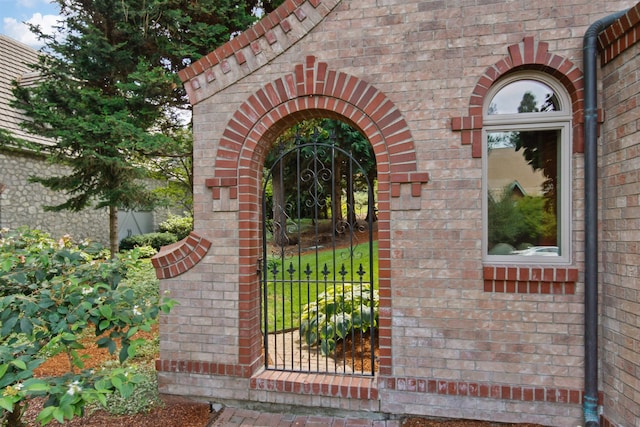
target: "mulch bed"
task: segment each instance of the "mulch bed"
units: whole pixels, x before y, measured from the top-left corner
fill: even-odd
[[[61,424],[55,421],[51,422],[48,426],[81,427],[196,427],[205,427],[215,418],[216,414],[211,412],[208,403],[196,402],[177,396],[162,395],[163,406],[153,408],[150,412],[131,415],[114,415],[102,410],[97,411]],[[40,426],[34,420],[42,407],[43,399],[32,400],[23,420],[29,426]]]

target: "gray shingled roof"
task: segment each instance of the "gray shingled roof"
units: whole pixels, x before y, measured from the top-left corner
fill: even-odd
[[[10,101],[13,97],[11,89],[13,80],[32,81],[36,75],[27,65],[36,63],[38,59],[38,52],[30,47],[10,38],[0,34],[0,128],[7,130],[18,138],[47,145],[51,145],[51,140],[24,132],[18,124],[26,118],[23,114],[9,105]]]

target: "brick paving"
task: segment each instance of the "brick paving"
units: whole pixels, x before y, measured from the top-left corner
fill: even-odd
[[[225,407],[220,414],[209,427],[239,427],[244,426],[271,427],[291,426],[320,427],[401,427],[401,420],[378,420],[362,418],[358,418],[331,416],[299,415],[280,413],[269,413],[239,408]]]

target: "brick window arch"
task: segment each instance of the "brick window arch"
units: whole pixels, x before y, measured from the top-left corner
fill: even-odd
[[[582,124],[584,111],[583,100],[583,74],[579,67],[567,58],[548,52],[548,43],[537,41],[532,37],[528,36],[521,42],[508,47],[508,55],[485,70],[474,88],[469,101],[469,115],[452,118],[451,125],[452,130],[461,132],[461,141],[463,145],[471,145],[473,157],[480,158],[482,153],[483,108],[487,94],[492,85],[501,78],[510,73],[523,70],[539,71],[548,74],[556,79],[563,85],[571,99],[573,115],[572,121],[573,153],[582,153],[584,148]]]

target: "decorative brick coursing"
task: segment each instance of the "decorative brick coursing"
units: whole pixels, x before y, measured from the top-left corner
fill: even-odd
[[[640,40],[640,5],[636,5],[629,9],[626,14],[602,32],[598,37],[601,63],[602,66],[606,65],[632,46]]]
[[[211,242],[204,238],[199,236],[196,232],[191,232],[189,236],[182,240],[171,245],[162,247],[158,253],[152,257],[152,263],[156,271],[156,274],[159,279],[166,279],[175,277],[189,270],[201,260],[206,254],[211,246]]]
[[[286,0],[282,5],[259,21],[255,25],[192,64],[178,73],[193,104],[197,103],[205,94],[208,96],[234,83],[255,71],[269,61],[283,53],[315,27],[342,0]]]
[[[510,401],[562,403],[576,405],[583,403],[584,394],[583,390],[536,386],[527,387],[519,385],[500,384],[451,380],[396,377],[370,377],[331,375],[266,370],[252,376],[250,368],[236,365],[228,365],[195,361],[182,360],[176,361],[156,360],[156,370],[160,372],[172,372],[214,376],[218,375],[245,378],[250,378],[250,389],[257,390],[347,398],[354,399],[377,400],[379,396],[379,390],[388,390],[441,395],[477,397]],[[599,398],[601,404],[602,394]]]
[[[548,52],[548,43],[536,41],[533,37],[529,36],[524,38],[522,42],[508,47],[509,55],[486,69],[478,81],[469,101],[469,115],[465,117],[454,117],[451,121],[451,130],[461,132],[461,140],[463,145],[471,145],[473,158],[480,158],[482,154],[483,107],[487,93],[492,85],[502,77],[513,72],[523,70],[534,70],[544,72],[554,77],[564,85],[572,101],[573,121],[573,151],[577,153],[584,151],[583,132],[582,126],[583,120],[583,78],[581,69],[567,58]],[[601,111],[598,118],[602,119]]]
[[[250,379],[250,389],[301,394],[308,394],[316,396],[324,396],[354,399],[378,400],[377,380],[372,377],[309,374],[277,371],[264,371]]]
[[[499,384],[451,380],[415,378],[389,378],[379,377],[378,382],[378,388],[382,393],[382,390],[390,390],[430,394],[476,397],[512,401],[562,403],[577,405],[583,402],[584,390],[535,386],[528,387],[524,386],[515,386],[507,384]],[[601,394],[598,399],[602,401]]]
[[[578,270],[575,268],[552,266],[554,267],[510,266],[485,266],[483,270],[484,288],[485,292],[507,293],[542,294],[565,295],[571,295],[575,294],[575,284],[578,279]]]
[[[211,362],[187,360],[171,360],[157,359],[155,363],[156,370],[160,372],[169,372],[186,373],[206,375],[218,375],[235,377],[248,378],[250,377],[252,370],[250,366],[246,366],[226,364]]]

